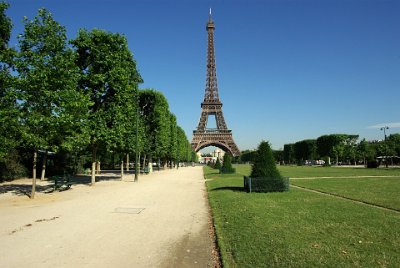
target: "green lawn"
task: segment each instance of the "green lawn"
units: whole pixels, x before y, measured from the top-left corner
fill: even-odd
[[[345,178],[313,179],[295,179],[291,180],[291,184],[301,186],[312,189],[335,194],[341,196],[377,205],[398,210],[400,211],[400,177],[392,177],[388,178]]]
[[[242,191],[243,183],[242,175],[238,174],[230,175],[221,175],[209,168],[205,167],[210,202],[223,262],[225,267],[319,267],[323,266],[332,267],[398,267],[400,260],[400,213],[374,208],[349,201],[292,188],[290,192],[280,193],[253,193],[249,194]],[[332,171],[323,170],[325,174],[321,175],[308,167],[298,167],[300,173],[304,176],[321,177]],[[236,166],[239,173],[248,174],[250,170],[248,166]],[[297,167],[292,167],[289,172],[281,171],[286,175],[295,176]],[[296,182],[307,182],[315,180],[296,180]],[[311,172],[307,176],[307,170]]]
[[[279,170],[283,176],[294,178],[311,177],[335,177],[358,176],[396,176],[400,177],[400,168],[388,168],[368,169],[364,168],[342,167],[333,167],[311,166],[278,166]],[[242,164],[244,165],[235,165],[237,172],[245,175],[250,174],[251,166]]]

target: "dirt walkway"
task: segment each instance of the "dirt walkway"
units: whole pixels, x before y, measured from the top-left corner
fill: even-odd
[[[212,242],[208,230],[208,211],[202,167],[187,167],[176,170],[167,170],[140,177],[138,183],[112,180],[98,182],[92,187],[85,185],[73,185],[71,190],[47,194],[38,193],[34,201],[25,196],[18,196],[7,193],[0,194],[0,263],[2,267],[179,267],[214,267]]]

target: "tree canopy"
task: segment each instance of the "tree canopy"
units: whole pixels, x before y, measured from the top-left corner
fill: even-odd
[[[42,163],[42,173],[45,168],[47,151],[53,152],[53,163],[61,164],[64,172],[68,166],[80,166],[80,170],[88,166],[91,155],[92,183],[95,183],[95,171],[98,167],[99,160],[114,163],[114,159],[122,160],[126,154],[138,153],[144,161],[151,165],[151,160],[157,158],[172,166],[177,165],[179,161],[189,161],[193,152],[183,129],[178,126],[176,116],[170,112],[168,101],[161,92],[153,89],[139,90],[139,84],[143,82],[132,53],[128,46],[128,41],[124,35],[97,29],[89,30],[81,29],[74,40],[67,40],[65,27],[61,26],[47,9],[39,9],[37,16],[30,20],[24,17],[24,32],[18,36],[19,50],[8,47],[12,24],[5,12],[9,5],[1,1],[0,9],[0,165],[9,159],[18,159],[9,153],[14,150],[24,158],[24,162],[33,160],[32,174],[35,178],[37,161]]]

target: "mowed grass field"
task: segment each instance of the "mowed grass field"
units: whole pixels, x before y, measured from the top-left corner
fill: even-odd
[[[288,193],[243,193],[243,176],[250,173],[250,165],[237,165],[237,174],[221,175],[215,170],[205,167],[205,173],[211,206],[223,263],[225,267],[390,267],[400,267],[400,213],[395,210],[387,210],[354,202],[350,200],[316,193],[293,187]],[[400,185],[400,169],[372,169],[324,167],[279,167],[284,176],[299,178],[291,180],[291,185],[296,185],[394,209],[399,209]],[[371,178],[362,176],[394,176]],[[315,177],[331,177],[320,179]]]

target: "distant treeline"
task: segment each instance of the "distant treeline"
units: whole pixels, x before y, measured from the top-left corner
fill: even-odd
[[[323,135],[316,139],[309,139],[290,144],[285,144],[283,150],[274,150],[274,159],[282,164],[312,164],[317,163],[316,160],[322,160],[327,164],[365,164],[369,161],[384,161],[386,156],[389,163],[398,163],[400,156],[400,133],[388,135],[387,140],[370,142],[364,139],[358,141],[360,135],[338,134]],[[250,150],[242,151],[241,162],[252,162],[257,152]]]

